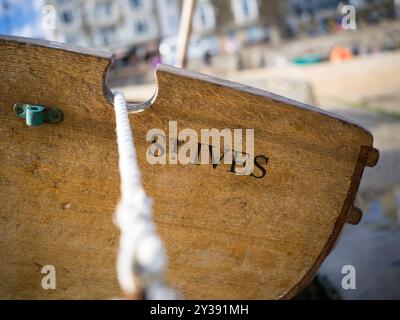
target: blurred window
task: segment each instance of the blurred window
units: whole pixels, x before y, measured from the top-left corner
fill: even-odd
[[[71,0],[58,0],[57,3],[58,5],[62,5],[67,4],[71,2]]]
[[[159,30],[161,38],[168,37],[174,35],[178,32],[179,28],[180,12],[179,4],[178,0],[157,0],[156,4],[159,24]]]
[[[344,1],[338,0],[291,0],[290,3],[293,8],[294,8],[296,13],[299,14],[304,11],[312,12],[317,11],[323,9],[331,8],[336,8],[339,3]]]
[[[130,0],[130,3],[133,8],[141,8],[142,6],[142,0]]]
[[[111,3],[107,2],[103,2],[96,4],[95,11],[95,15],[98,17],[107,16],[111,14],[112,12]]]
[[[73,15],[72,11],[63,11],[61,15],[62,22],[65,24],[69,24],[73,22],[74,18],[73,20]]]
[[[100,32],[101,32],[101,39],[104,46],[107,46],[115,42],[116,42],[115,31],[115,27],[111,26],[111,27],[102,28]]]
[[[138,34],[144,34],[148,33],[149,27],[148,29],[148,25],[146,21],[137,21],[135,24],[135,32]]]
[[[207,18],[206,13],[203,7],[202,9],[201,7],[200,12],[200,17],[202,26],[206,26],[207,24]]]
[[[257,19],[259,15],[259,11],[258,4],[257,0],[232,0],[232,7],[234,15],[236,22],[241,24]]]
[[[243,10],[243,14],[246,18],[250,16],[250,10],[248,5],[248,1],[242,1],[242,5],[243,9],[241,10]]]
[[[194,30],[197,32],[205,31],[213,29],[216,25],[216,21],[214,7],[209,1],[205,0],[201,1],[199,1],[194,15]]]

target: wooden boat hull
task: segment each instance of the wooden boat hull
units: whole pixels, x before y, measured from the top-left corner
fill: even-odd
[[[291,298],[309,282],[334,244],[353,207],[354,198],[365,166],[377,163],[377,152],[372,147],[372,135],[361,127],[317,109],[262,91],[199,74],[161,65],[157,71],[158,95],[147,110],[130,116],[144,187],[154,201],[155,220],[158,232],[165,243],[169,259],[167,279],[169,284],[181,291],[185,299],[268,299]],[[0,251],[0,298],[35,299],[83,299],[112,298],[120,295],[115,268],[119,233],[111,220],[119,197],[118,160],[112,95],[105,85],[105,77],[113,56],[67,48],[52,43],[2,37],[0,41]],[[192,128],[198,133],[205,128],[255,128],[255,154],[269,159],[261,164],[266,173],[262,178],[232,174],[228,165],[150,165],[146,160],[148,129],[159,128],[168,132],[169,120],[176,120],[180,128]],[[32,128],[15,116],[13,108],[14,103],[28,103],[55,106],[64,112],[63,123]],[[52,264],[57,270],[57,290],[43,290],[41,267]],[[257,175],[265,173],[257,166]]]

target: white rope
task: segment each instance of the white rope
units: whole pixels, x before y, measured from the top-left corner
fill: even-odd
[[[128,296],[136,296],[144,292],[146,299],[175,299],[175,292],[164,285],[164,276],[166,264],[166,254],[162,243],[156,234],[155,227],[152,217],[152,199],[147,196],[141,184],[140,170],[137,164],[136,155],[129,120],[126,102],[121,92],[115,92],[114,103],[116,118],[116,128],[119,156],[119,167],[121,183],[121,199],[116,211],[115,222],[121,231],[119,253],[117,259],[117,270],[119,282],[122,289]]]

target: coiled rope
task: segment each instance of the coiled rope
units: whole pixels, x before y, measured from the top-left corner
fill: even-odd
[[[132,133],[129,121],[127,105],[124,96],[121,92],[115,92],[114,105],[116,120],[116,128],[119,157],[119,168],[121,183],[121,198],[115,214],[115,223],[121,229],[120,246],[117,261],[117,270],[118,278],[121,288],[129,298],[143,298],[151,300],[166,299],[175,299],[176,292],[165,285],[164,278],[166,263],[166,255],[164,247],[156,232],[152,214],[152,200],[145,192],[141,183],[141,178],[132,137]]]

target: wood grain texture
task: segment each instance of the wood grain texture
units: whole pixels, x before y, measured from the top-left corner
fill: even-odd
[[[0,298],[73,298],[110,298],[120,293],[115,272],[115,258],[118,246],[118,230],[112,225],[112,215],[119,195],[119,187],[113,111],[112,106],[105,97],[103,87],[105,72],[112,57],[89,55],[74,51],[66,51],[48,44],[1,39],[0,44],[0,198],[0,249],[1,255]],[[15,116],[12,106],[17,102],[38,103],[59,108],[65,113],[62,124],[31,128]],[[41,265],[54,265],[57,272],[57,290],[43,290],[41,286]]]
[[[348,217],[365,165],[374,165],[378,152],[372,148],[372,135],[361,127],[317,109],[257,89],[161,65],[157,71],[158,95],[151,107],[143,112],[130,115],[144,187],[154,200],[155,218],[159,232],[166,245],[169,260],[167,281],[190,299],[268,299],[291,298],[309,282],[332,247]],[[114,128],[114,111],[106,96],[111,94],[104,88],[104,78],[112,57],[85,53],[50,44],[0,38],[0,252],[4,258],[0,262],[0,298],[110,298],[119,294],[115,271],[115,260],[118,244],[118,232],[111,221],[119,196],[118,160]],[[255,128],[255,154],[268,156],[267,175],[262,179],[233,175],[227,165],[221,164],[214,169],[212,165],[149,165],[145,155],[149,144],[145,139],[148,129],[159,128],[168,132],[168,120],[176,120],[180,129],[191,127],[199,133],[201,129]],[[13,112],[12,107],[16,102],[37,103],[60,108],[65,113],[62,124],[28,128]],[[46,291],[41,288],[40,265],[53,264],[57,270],[58,290]]]

